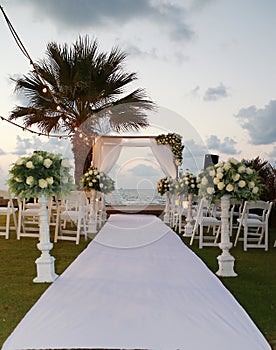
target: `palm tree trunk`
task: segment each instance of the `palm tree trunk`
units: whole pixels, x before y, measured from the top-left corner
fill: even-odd
[[[75,183],[78,187],[79,186],[80,180],[85,171],[91,166],[92,156],[92,151],[91,144],[86,142],[82,139],[76,135],[74,135],[72,139],[72,151],[74,155],[75,165],[74,175],[75,179]]]

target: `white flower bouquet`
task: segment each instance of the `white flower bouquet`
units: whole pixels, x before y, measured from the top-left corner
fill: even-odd
[[[174,189],[175,193],[179,195],[186,194],[193,194],[197,195],[198,194],[197,177],[191,173],[187,171],[186,174],[183,174],[179,176],[179,177],[174,184]]]
[[[81,180],[81,185],[85,191],[95,190],[107,194],[115,190],[114,180],[111,179],[108,175],[103,172],[99,171],[96,167],[92,166],[87,171],[82,177]]]
[[[238,201],[247,200],[255,200],[259,199],[261,187],[261,183],[257,171],[247,166],[244,161],[239,161],[231,157],[227,162],[221,162],[213,166],[209,167],[204,171],[198,175],[197,179],[199,191],[199,195],[206,198],[214,200],[219,199],[225,195],[229,195]]]
[[[182,154],[184,147],[184,145],[182,145],[182,138],[180,135],[173,133],[166,134],[168,135],[162,134],[154,138],[158,144],[169,145],[171,148],[174,155],[175,161],[176,166],[180,166],[182,163],[183,158]]]
[[[174,187],[173,183],[173,179],[170,177],[163,177],[165,178],[160,179],[157,184],[157,190],[160,195],[164,195],[166,192],[170,192],[173,191]]]
[[[20,198],[37,198],[44,194],[46,197],[57,196],[61,196],[69,192],[73,187],[73,178],[70,173],[70,162],[66,159],[62,159],[61,155],[57,155],[43,151],[34,151],[33,155],[19,158],[13,165],[9,171],[10,177],[7,182],[9,186],[10,191]]]

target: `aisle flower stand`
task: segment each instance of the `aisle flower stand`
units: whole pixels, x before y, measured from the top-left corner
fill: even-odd
[[[219,243],[219,247],[222,251],[221,255],[217,257],[219,268],[219,270],[215,273],[219,276],[228,277],[234,277],[238,275],[234,271],[234,266],[235,258],[228,252],[232,248],[232,244],[230,241],[229,221],[230,199],[230,195],[224,195],[221,199],[221,242]]]
[[[233,277],[237,276],[234,270],[234,265],[235,259],[229,252],[232,246],[230,239],[230,222],[229,218],[230,204],[230,199],[241,202],[244,200],[258,200],[260,191],[261,183],[257,171],[247,165],[245,161],[240,162],[232,157],[225,162],[221,162],[204,170],[198,177],[199,195],[211,201],[215,201],[219,199],[221,202],[221,241],[218,245],[222,251],[221,255],[217,257],[219,268],[216,274],[223,277]]]
[[[193,194],[189,192],[188,197],[187,213],[186,220],[186,224],[184,228],[184,232],[183,236],[186,237],[191,237],[192,235],[193,230],[192,219],[192,206]]]
[[[41,256],[35,261],[37,268],[37,277],[32,281],[36,283],[52,282],[59,276],[55,272],[54,261],[55,263],[55,258],[50,255],[50,251],[53,247],[53,245],[50,241],[49,222],[49,215],[47,207],[48,201],[47,197],[44,194],[39,197],[40,210],[39,227],[39,242],[36,247],[42,252]]]
[[[10,192],[22,199],[38,198],[40,207],[39,228],[39,242],[36,247],[41,251],[41,256],[35,261],[37,268],[37,277],[32,281],[36,283],[46,283],[53,282],[57,277],[54,266],[55,258],[50,255],[50,251],[54,245],[50,241],[49,219],[48,204],[48,199],[53,196],[60,197],[70,192],[73,187],[73,179],[70,173],[70,164],[68,160],[62,159],[60,155],[56,155],[45,151],[34,151],[31,156],[19,158],[9,171],[10,177],[8,181]]]

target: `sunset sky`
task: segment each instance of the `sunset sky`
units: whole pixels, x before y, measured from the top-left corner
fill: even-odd
[[[88,34],[91,39],[97,38],[100,50],[109,51],[113,46],[117,46],[128,53],[125,69],[130,72],[137,72],[138,78],[135,87],[143,87],[161,109],[149,117],[153,128],[144,133],[161,132],[176,132],[182,135],[185,146],[183,169],[192,167],[188,159],[200,157],[196,167],[201,168],[205,152],[218,154],[222,160],[230,157],[251,159],[257,156],[270,161],[275,167],[276,151],[276,24],[275,20],[276,0],[135,0],[2,0],[0,3],[34,61],[44,58],[47,43],[51,41],[72,44],[78,36]],[[0,87],[1,93],[0,116],[7,118],[10,112],[19,101],[14,92],[14,84],[10,78],[28,74],[29,63],[16,44],[2,15],[0,22],[1,63],[0,70]],[[0,175],[2,184],[7,175],[9,166],[19,155],[31,153],[33,149],[43,148],[66,154],[70,154],[70,142],[42,137],[38,138],[1,120],[0,139]],[[135,181],[154,181],[162,175],[149,151],[134,150],[131,158],[125,151],[119,162],[120,171],[135,177]],[[133,180],[122,182],[128,188]]]

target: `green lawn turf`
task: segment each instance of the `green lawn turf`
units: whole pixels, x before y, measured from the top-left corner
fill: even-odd
[[[273,248],[273,243],[276,238],[276,227],[270,230],[270,245],[268,253],[261,249],[254,249],[244,252],[241,243],[230,251],[236,260],[235,267],[238,277],[221,278],[223,284],[227,287],[249,314],[272,346],[276,345],[276,266],[276,248]],[[40,253],[36,247],[37,239],[27,237],[16,240],[14,231],[7,241],[2,235],[0,239],[0,347],[5,340],[30,308],[50,284],[36,284],[31,281],[36,277],[36,270],[35,259],[39,257]],[[56,273],[61,274],[66,268],[87,245],[83,238],[78,246],[74,242],[60,241],[55,245],[51,253],[56,259],[55,265]],[[218,270],[217,257],[220,253],[219,248],[207,247],[199,250],[197,239],[191,248],[206,264],[214,273]],[[182,240],[188,245],[189,239],[185,238]]]

